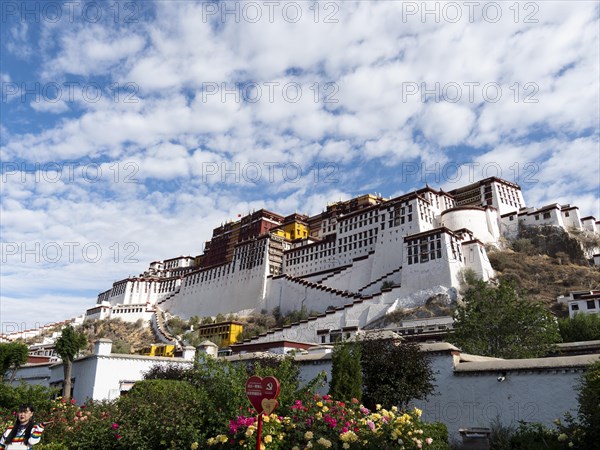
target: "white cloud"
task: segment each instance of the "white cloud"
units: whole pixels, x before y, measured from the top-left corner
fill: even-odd
[[[43,83],[79,81],[103,86],[100,101],[88,102],[80,93],[52,104],[7,102],[4,106],[10,110],[2,124],[2,160],[38,163],[77,161],[94,173],[91,162],[99,163],[102,175],[93,182],[76,170],[72,181],[64,169],[56,183],[29,173],[25,182],[16,174],[3,184],[2,235],[11,242],[57,242],[98,243],[108,257],[114,244],[137,243],[139,264],[118,264],[105,259],[94,265],[83,261],[38,265],[12,261],[3,271],[3,292],[13,318],[20,315],[16,291],[34,305],[65,295],[86,309],[95,299],[80,292],[107,290],[113,280],[144,270],[149,260],[200,252],[214,225],[263,206],[278,212],[320,212],[328,202],[370,190],[389,195],[406,191],[403,163],[436,165],[474,163],[472,175],[465,165],[461,181],[440,180],[447,189],[494,173],[481,171],[499,167],[504,178],[522,183],[528,204],[538,205],[555,201],[577,203],[585,214],[598,214],[598,131],[600,95],[598,8],[594,2],[536,2],[535,23],[525,21],[530,8],[521,3],[518,21],[508,3],[500,3],[502,19],[492,23],[477,6],[473,22],[463,4],[461,19],[455,23],[419,14],[402,16],[406,2],[297,2],[303,15],[295,24],[279,4],[271,22],[265,5],[259,23],[251,23],[246,16],[207,16],[208,6],[249,8],[245,2],[156,2],[143,21],[130,25],[106,22],[28,25],[9,27],[3,49],[26,56],[33,48],[40,49],[40,61],[31,60],[33,77]],[[222,90],[252,81],[262,87],[262,97],[254,103]],[[8,65],[0,75],[3,82],[25,82],[21,69]],[[297,103],[284,98],[281,87],[296,82],[303,90]],[[314,177],[315,164],[333,163],[335,179]],[[484,96],[483,85],[497,83],[503,94],[496,102]],[[454,104],[439,96],[455,84],[463,87]],[[371,164],[395,175],[380,181],[367,171]],[[115,102],[113,83],[135,89],[132,99],[123,91]],[[292,181],[281,169],[298,165],[303,175]],[[263,171],[255,182],[243,171],[258,167]],[[280,83],[271,102],[266,83]],[[469,83],[477,83],[470,99]],[[528,93],[537,103],[524,102]]]
[[[426,138],[442,147],[457,145],[465,140],[469,135],[476,119],[475,113],[466,107],[460,105],[449,103],[429,103],[424,113],[420,119],[420,126]]]

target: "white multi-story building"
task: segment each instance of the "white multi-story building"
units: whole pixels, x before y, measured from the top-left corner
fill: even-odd
[[[96,306],[88,310],[87,318],[119,317],[127,321],[156,319],[157,312],[164,311],[186,318],[278,308],[284,313],[303,308],[322,312],[328,320],[333,312],[338,311],[333,324],[321,324],[308,333],[300,333],[308,339],[317,339],[317,330],[329,328],[361,327],[392,309],[405,307],[418,299],[425,301],[424,293],[447,292],[453,298],[463,272],[469,268],[485,281],[494,275],[485,250],[486,245],[499,245],[501,236],[514,237],[522,226],[547,225],[599,232],[599,223],[592,217],[580,218],[577,206],[552,204],[541,208],[526,208],[519,185],[493,177],[447,192],[427,187],[390,199],[370,194],[331,204],[321,213],[311,217],[295,214],[285,217],[262,209],[216,228],[202,255],[186,256],[152,262],[147,272],[115,282],[110,289],[100,294]],[[282,330],[281,337],[286,338],[286,330]],[[317,317],[314,324],[324,322]]]

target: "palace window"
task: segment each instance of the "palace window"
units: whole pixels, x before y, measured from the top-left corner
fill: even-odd
[[[587,303],[587,309],[594,309],[596,308],[595,303],[595,301],[593,300],[588,300]]]

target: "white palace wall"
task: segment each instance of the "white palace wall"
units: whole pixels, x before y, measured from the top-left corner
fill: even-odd
[[[181,291],[166,301],[161,308],[188,320],[191,316],[214,316],[219,313],[226,314],[247,309],[254,309],[264,296],[267,279],[268,261],[261,265],[253,267],[252,269],[238,270],[198,283],[186,285]]]
[[[465,269],[472,269],[478,277],[483,280],[486,281],[495,276],[494,271],[488,258],[485,248],[481,242],[477,241],[470,241],[462,244],[463,250],[464,265]]]
[[[485,243],[496,243],[500,237],[499,218],[496,210],[491,208],[462,207],[458,207],[446,211],[442,213],[440,219],[441,223],[440,225],[454,231],[466,228],[472,232],[475,238]]]

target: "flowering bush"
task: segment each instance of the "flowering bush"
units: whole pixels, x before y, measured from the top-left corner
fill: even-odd
[[[297,400],[291,408],[289,416],[279,416],[275,414],[264,416],[261,449],[290,449],[294,450],[315,449],[416,449],[427,448],[435,441],[423,431],[420,419],[421,411],[417,409],[409,412],[401,412],[395,407],[388,410],[382,408],[378,405],[375,411],[368,410],[356,400],[347,403],[335,401],[330,397],[315,395],[310,401]],[[255,417],[240,416],[230,422],[228,431],[208,439],[207,445],[216,448],[245,448],[256,449],[257,421]]]
[[[42,438],[43,449],[57,448],[82,449],[95,448],[99,445],[108,450],[118,448],[118,437],[112,426],[117,415],[117,411],[113,402],[91,402],[78,406],[59,397],[55,402],[47,419],[52,421],[47,425]]]

